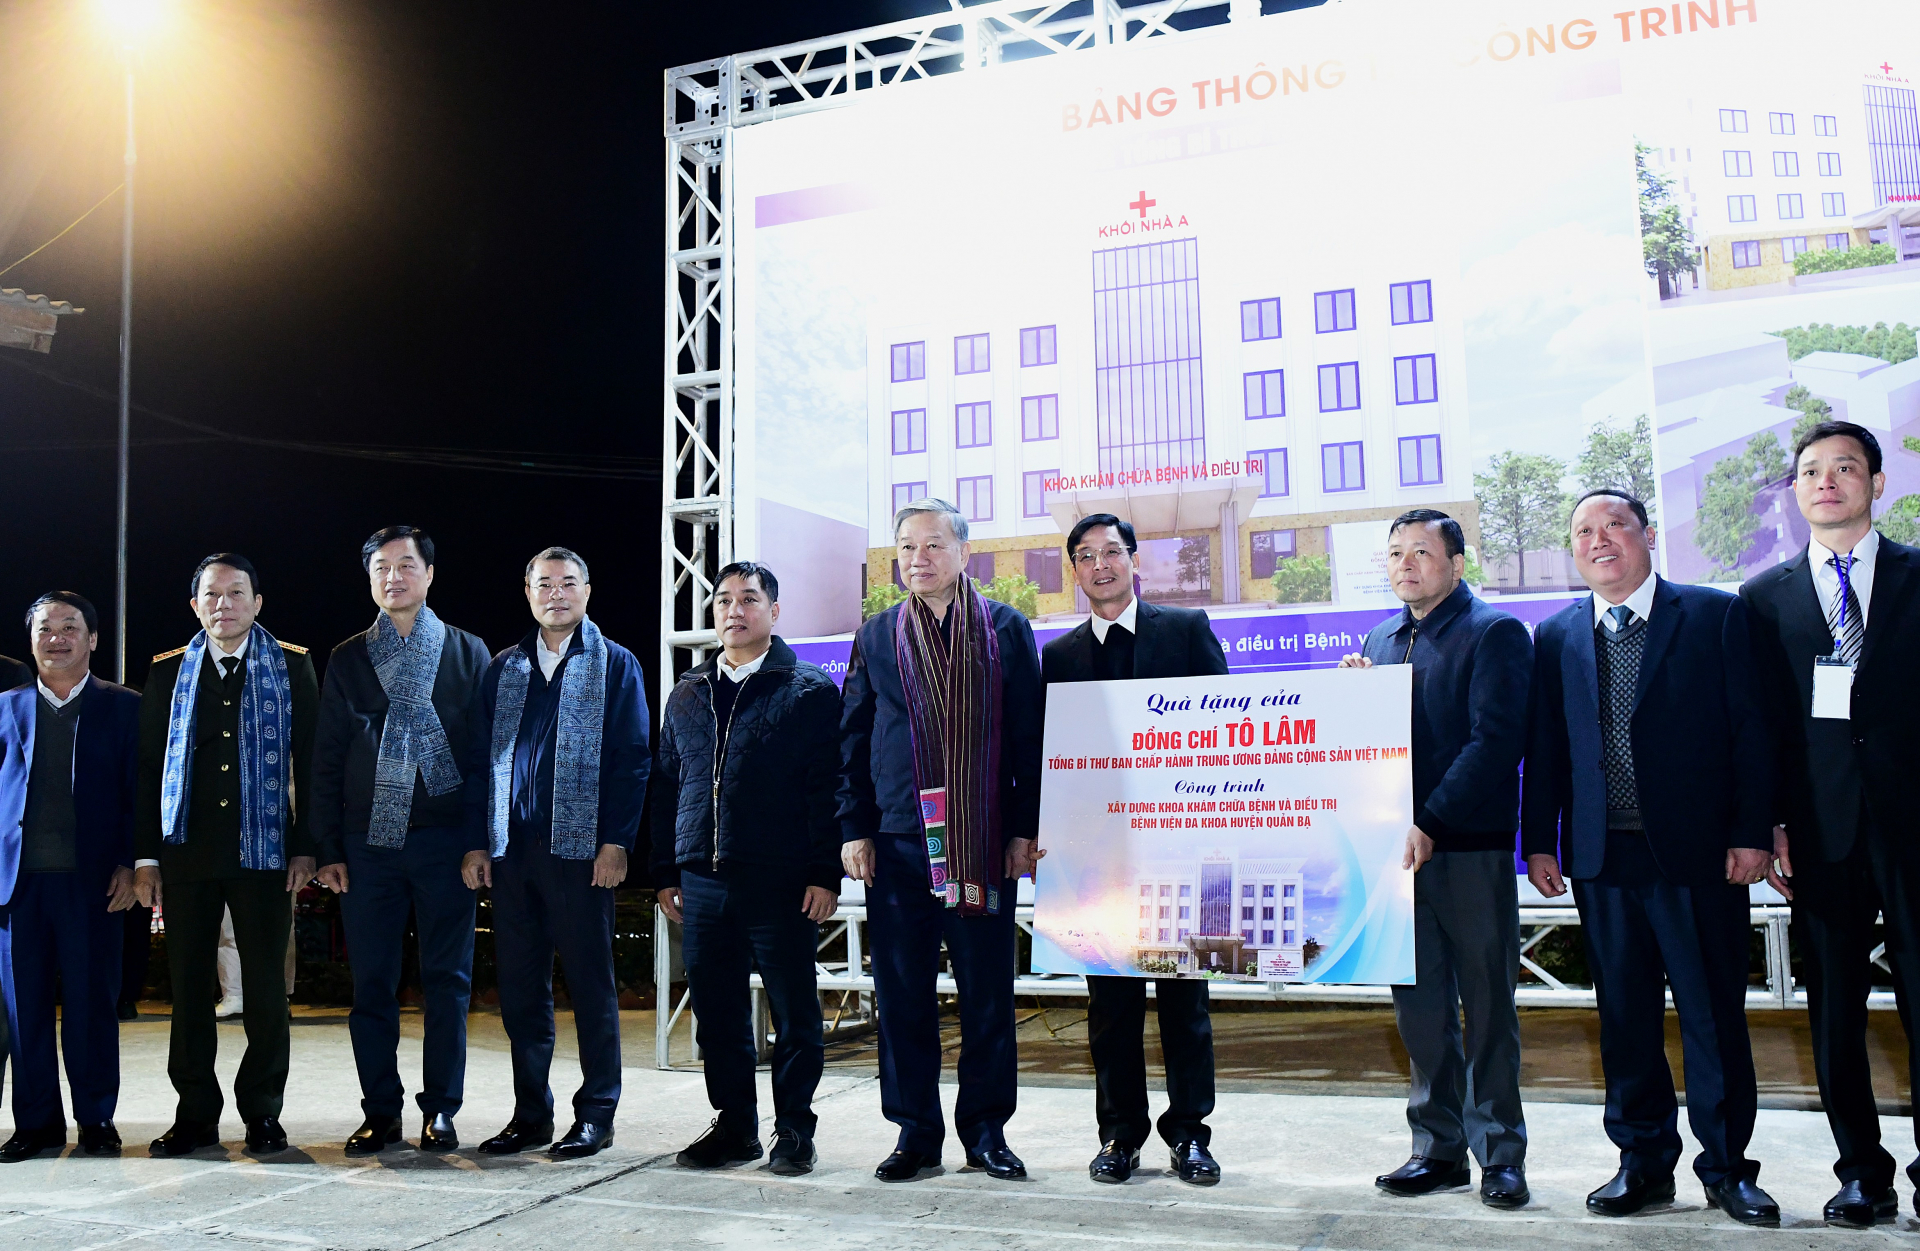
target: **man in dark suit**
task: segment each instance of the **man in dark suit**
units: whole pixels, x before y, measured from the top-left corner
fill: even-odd
[[[465,773],[470,813],[482,850],[467,851],[461,869],[468,888],[489,887],[502,1022],[510,1042],[516,1106],[508,1126],[477,1148],[485,1154],[513,1154],[550,1143],[553,1158],[583,1158],[611,1147],[621,1086],[618,992],[613,959],[614,889],[625,879],[644,809],[651,764],[643,673],[633,653],[604,636],[586,612],[592,588],[586,561],[569,549],[549,546],[527,563],[522,588],[538,627],[495,657],[483,676],[470,734],[474,756]],[[564,969],[574,1013],[582,1082],[573,1099],[574,1124],[555,1142],[550,1072],[555,1036],[552,972],[556,953]]]
[[[1756,1183],[1759,1165],[1745,1157],[1756,1115],[1757,1091],[1745,1015],[1750,923],[1747,887],[1763,878],[1771,856],[1773,749],[1754,689],[1748,613],[1738,599],[1716,590],[1667,582],[1651,572],[1655,536],[1641,501],[1605,488],[1582,496],[1571,517],[1573,559],[1593,593],[1543,622],[1536,631],[1535,716],[1523,787],[1522,841],[1532,883],[1546,897],[1562,895],[1571,878],[1600,1013],[1607,1132],[1622,1154],[1617,1176],[1587,1197],[1591,1213],[1619,1217],[1672,1199],[1680,1149],[1675,1093],[1664,1049],[1665,990],[1670,987],[1681,1028],[1690,1125],[1702,1148],[1693,1165],[1710,1203],[1743,1224],[1778,1225],[1780,1209]]]
[[[423,1151],[451,1151],[459,1145],[453,1119],[462,1105],[475,924],[475,893],[461,878],[464,855],[485,845],[466,818],[460,762],[470,757],[470,716],[490,655],[479,637],[442,622],[425,602],[434,574],[434,541],[418,527],[392,526],[371,535],[360,551],[378,613],[374,625],[339,644],[330,657],[320,707],[313,763],[312,826],[322,884],[337,892],[354,976],[354,1006],[348,1019],[366,1119],[345,1144],[347,1156],[371,1155],[400,1140],[404,1092],[397,1064],[400,1022],[397,996],[409,910],[415,919],[424,1002],[423,1087],[416,1098],[424,1119],[419,1144]]]
[[[1031,627],[1014,608],[983,598],[966,575],[968,522],[950,502],[928,498],[909,502],[895,517],[898,563],[910,598],[865,622],[857,634],[843,690],[842,765],[838,806],[846,875],[866,883],[879,1022],[879,1063],[883,1115],[901,1128],[896,1149],[875,1170],[880,1181],[906,1182],[939,1165],[945,1131],[940,1098],[941,1044],[936,982],[943,939],[957,988],[962,1037],[954,1124],[970,1165],[1000,1179],[1025,1177],[1024,1164],[1005,1142],[1004,1128],[1017,1103],[1017,1059],[1013,1005],[1015,880],[1032,869],[1037,830],[1043,693]]]
[[[1414,823],[1408,832],[1402,867],[1414,871],[1416,982],[1393,988],[1397,1024],[1410,1058],[1412,1083],[1407,1116],[1414,1135],[1412,1158],[1375,1184],[1392,1196],[1419,1196],[1470,1185],[1469,1152],[1482,1163],[1481,1201],[1495,1208],[1518,1208],[1530,1201],[1524,1174],[1526,1134],[1520,1094],[1520,1031],[1513,996],[1519,965],[1519,929],[1513,851],[1519,816],[1519,765],[1525,750],[1533,649],[1520,621],[1477,598],[1464,583],[1465,535],[1456,519],[1434,509],[1415,509],[1396,518],[1388,533],[1387,561],[1392,589],[1407,607],[1369,632],[1361,653],[1343,658],[1342,668],[1409,663],[1413,668],[1412,745]]]
[[[0,691],[10,690],[21,685],[31,683],[34,679],[34,667],[0,654]]]
[[[1824,1208],[1827,1222],[1861,1228],[1898,1216],[1894,1159],[1883,1146],[1868,1062],[1866,1001],[1873,979],[1874,923],[1880,918],[1902,1025],[1909,1031],[1909,1072],[1920,1090],[1920,1048],[1912,1045],[1910,1014],[1920,1002],[1920,826],[1911,797],[1913,711],[1920,699],[1920,551],[1890,541],[1872,528],[1872,506],[1885,489],[1881,450],[1872,432],[1848,422],[1825,422],[1804,433],[1795,447],[1797,505],[1812,529],[1807,550],[1745,583],[1740,592],[1753,617],[1754,649],[1780,757],[1772,883],[1792,901],[1794,936],[1804,956],[1816,1076],[1840,1157],[1833,1168],[1843,1186]],[[1907,1172],[1920,1186],[1920,1159]]]
[[[285,1151],[289,1142],[279,1121],[289,1063],[290,1019],[284,976],[293,895],[314,877],[317,865],[305,815],[312,792],[309,766],[318,701],[318,682],[307,649],[279,642],[256,621],[265,602],[256,570],[244,556],[224,552],[204,559],[193,573],[190,605],[203,627],[188,646],[155,657],[141,699],[138,807],[135,820],[136,890],[143,906],[163,905],[173,1001],[168,1072],[179,1097],[174,1124],[150,1146],[154,1155],[177,1156],[218,1144],[223,1097],[216,1072],[215,964],[224,915],[230,911],[241,963],[247,1047],[235,1080],[235,1104],[245,1123],[247,1149],[260,1155]]]
[[[0,1162],[15,1163],[66,1144],[66,1118],[59,1087],[55,1039],[56,986],[60,1003],[60,1035],[82,1152],[96,1156],[118,1156],[122,1144],[113,1122],[119,1087],[117,999],[120,979],[121,913],[133,903],[133,828],[139,696],[126,688],[91,677],[88,664],[97,645],[98,614],[88,601],[71,591],[54,591],[35,600],[26,617],[39,678],[0,695],[0,981],[15,1077],[13,1104],[15,1133],[0,1149]]]
[[[1067,537],[1075,578],[1091,608],[1090,618],[1042,650],[1042,677],[1045,684],[1220,675],[1228,671],[1223,651],[1204,611],[1149,604],[1134,595],[1136,539],[1132,526],[1111,513],[1082,517]],[[1088,977],[1088,1038],[1096,1072],[1096,1112],[1101,1148],[1088,1167],[1092,1181],[1123,1184],[1139,1166],[1141,1148],[1155,1127],[1149,1116],[1144,1047],[1146,980],[1134,977],[1094,976]],[[1209,1151],[1211,1130],[1204,1121],[1214,1108],[1214,1062],[1207,982],[1199,977],[1153,979],[1169,1103],[1157,1127],[1171,1151],[1170,1167],[1185,1182],[1209,1186],[1220,1180],[1220,1168]]]

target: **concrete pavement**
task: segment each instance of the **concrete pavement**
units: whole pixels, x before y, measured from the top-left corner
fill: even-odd
[[[893,1143],[893,1128],[880,1117],[876,1081],[865,1068],[833,1067],[821,1087],[820,1166],[805,1179],[777,1179],[755,1165],[700,1175],[675,1168],[672,1153],[701,1131],[710,1116],[698,1072],[660,1072],[639,1063],[651,1043],[640,1013],[627,1020],[629,1062],[615,1148],[591,1161],[561,1164],[536,1156],[491,1160],[470,1150],[511,1112],[509,1069],[496,1017],[474,1016],[467,1105],[457,1123],[469,1148],[442,1158],[399,1147],[371,1160],[345,1161],[340,1146],[360,1118],[343,1013],[300,1014],[285,1121],[297,1150],[259,1163],[239,1154],[240,1124],[230,1116],[225,1149],[171,1162],[147,1158],[144,1144],[170,1120],[172,1095],[164,1077],[165,1019],[126,1026],[121,1129],[130,1150],[110,1162],[63,1154],[0,1169],[0,1247],[32,1251],[59,1248],[546,1248],[652,1246],[1054,1248],[1086,1245],[1251,1248],[1856,1246],[1920,1240],[1905,1180],[1901,1223],[1868,1234],[1825,1229],[1816,1218],[1832,1188],[1830,1135],[1819,1113],[1763,1110],[1753,1152],[1788,1218],[1780,1231],[1747,1231],[1704,1209],[1698,1186],[1684,1179],[1675,1209],[1620,1222],[1586,1217],[1582,1196],[1612,1173],[1614,1157],[1592,1104],[1530,1103],[1532,1207],[1518,1213],[1491,1212],[1466,1193],[1407,1202],[1378,1195],[1370,1179],[1405,1158],[1408,1139],[1398,1099],[1247,1091],[1223,1094],[1213,1125],[1226,1180],[1210,1190],[1183,1186],[1164,1171],[1164,1157],[1149,1149],[1144,1172],[1126,1187],[1095,1187],[1084,1176],[1093,1143],[1090,1088],[1027,1085],[1008,1138],[1032,1171],[1030,1181],[1006,1184],[960,1168],[961,1150],[949,1142],[947,1170],[914,1184],[884,1186],[870,1172]],[[562,1107],[577,1075],[564,1019],[556,1075]],[[241,1045],[238,1026],[221,1026],[221,1070],[230,1078]],[[417,1017],[410,1016],[402,1068],[411,1089],[418,1076]],[[1911,1123],[1885,1119],[1888,1145],[1904,1160]]]

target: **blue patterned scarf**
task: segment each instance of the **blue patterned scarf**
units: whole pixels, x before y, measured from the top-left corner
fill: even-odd
[[[600,768],[608,665],[607,648],[600,632],[590,619],[583,617],[578,628],[583,654],[563,664],[556,736],[550,851],[557,857],[576,860],[592,860],[597,852]],[[490,757],[489,824],[492,857],[501,858],[507,849],[516,741],[533,665],[524,646],[509,650],[498,683],[492,728]]]
[[[285,868],[285,840],[290,821],[290,776],[291,686],[284,655],[278,642],[260,624],[253,625],[249,638],[240,708],[239,746],[241,805],[240,863],[248,870],[277,870]],[[162,820],[164,841],[175,845],[186,843],[198,684],[209,639],[203,629],[186,648],[173,688],[162,777]]]
[[[441,722],[431,700],[447,630],[430,608],[421,606],[410,635],[402,638],[387,613],[382,611],[366,635],[367,652],[389,703],[374,769],[374,795],[367,840],[370,846],[397,849],[405,846],[416,774],[422,778],[429,795],[441,796],[461,788],[461,778]]]

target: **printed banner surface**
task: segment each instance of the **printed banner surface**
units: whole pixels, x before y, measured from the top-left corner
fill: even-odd
[[[1411,669],[1392,666],[1368,670],[1321,670],[1057,685],[1048,690],[1039,845],[1048,852],[1037,875],[1033,967],[1041,972],[1354,984],[1411,984],[1414,979],[1413,875],[1400,867],[1411,815]]]

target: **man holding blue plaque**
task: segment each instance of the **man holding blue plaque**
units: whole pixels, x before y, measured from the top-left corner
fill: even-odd
[[[1920,553],[1874,531],[1871,508],[1885,488],[1881,448],[1872,432],[1848,422],[1824,422],[1803,434],[1795,449],[1794,495],[1812,533],[1806,551],[1744,583],[1740,593],[1754,617],[1754,647],[1781,762],[1771,883],[1792,901],[1795,945],[1804,954],[1815,1073],[1839,1153],[1834,1169],[1842,1187],[1824,1207],[1829,1224],[1860,1229],[1896,1219],[1895,1160],[1883,1146],[1866,1047],[1868,994],[1875,979],[1870,952],[1883,937],[1903,1027],[1920,997],[1920,860],[1910,788],[1913,708],[1920,697],[1920,671],[1912,641],[1920,631]],[[1910,1074],[1920,1077],[1920,1049],[1909,1045]],[[1920,1159],[1907,1172],[1920,1185]]]
[[[1149,604],[1134,596],[1136,540],[1132,526],[1110,513],[1082,517],[1067,537],[1075,578],[1092,610],[1088,620],[1043,648],[1042,671],[1046,684],[1222,675],[1229,671],[1222,648],[1203,611]],[[1096,1108],[1101,1148],[1088,1167],[1093,1182],[1123,1184],[1140,1165],[1140,1150],[1154,1126],[1149,1118],[1143,1035],[1146,1005],[1145,978],[1094,975],[1088,977],[1088,1034],[1096,1075]],[[1220,1180],[1220,1168],[1209,1151],[1211,1129],[1204,1123],[1214,1106],[1214,1062],[1207,982],[1199,978],[1155,978],[1154,985],[1169,1102],[1157,1128],[1171,1150],[1170,1169],[1189,1184],[1210,1185]]]
[[[1025,1177],[1026,1169],[1003,1135],[1017,1102],[1017,1058],[1013,1004],[1015,881],[1032,870],[1040,791],[1042,693],[1032,628],[1015,609],[986,599],[966,576],[968,522],[950,502],[931,498],[909,502],[894,518],[899,569],[910,596],[861,625],[844,684],[839,805],[844,871],[867,886],[879,1026],[879,1067],[883,1115],[901,1128],[896,1149],[875,1171],[882,1182],[909,1182],[939,1164],[945,1131],[940,1099],[941,1045],[936,982],[943,940],[957,987],[962,1036],[955,1123],[969,1165],[1000,1179]]]
[[[1387,555],[1391,588],[1407,607],[1371,630],[1360,654],[1343,658],[1343,667],[1407,664],[1413,666],[1412,745],[1414,823],[1408,832],[1402,867],[1414,870],[1416,982],[1393,987],[1398,1029],[1409,1054],[1412,1084],[1407,1115],[1413,1134],[1413,1155],[1402,1167],[1375,1179],[1381,1191],[1406,1198],[1470,1186],[1469,1152],[1482,1163],[1481,1200],[1492,1208],[1519,1208],[1530,1200],[1524,1174],[1526,1135],[1520,1095],[1520,1031],[1513,995],[1518,972],[1519,940],[1514,845],[1519,819],[1519,767],[1525,748],[1533,647],[1520,620],[1477,599],[1463,582],[1466,538],[1457,520],[1434,509],[1416,509],[1399,516],[1389,528]]]

